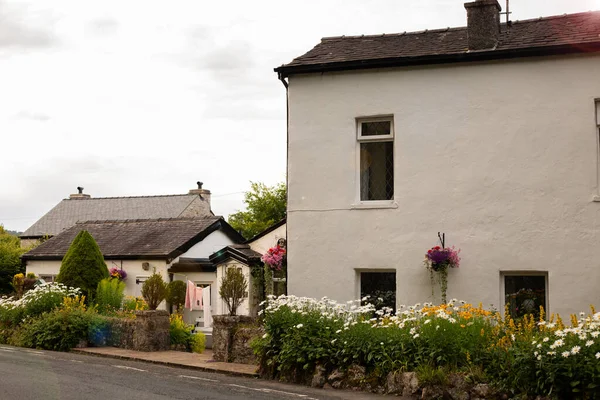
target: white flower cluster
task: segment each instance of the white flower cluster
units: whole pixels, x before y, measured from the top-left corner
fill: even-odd
[[[17,307],[25,307],[28,303],[36,301],[47,294],[54,293],[61,295],[63,297],[74,297],[82,294],[79,288],[68,287],[60,283],[44,283],[37,286],[33,289],[25,293],[21,299],[16,299],[12,297],[4,297],[0,298],[0,306],[9,309]]]
[[[318,313],[322,319],[331,319],[335,321],[344,321],[346,327],[357,319],[357,316],[375,312],[374,306],[370,304],[360,306],[361,300],[349,301],[344,305],[326,297],[319,300],[305,297],[289,296],[282,295],[278,297],[270,295],[267,301],[260,303],[265,309],[258,314],[266,313],[267,314],[274,313],[285,307],[289,309],[292,313],[298,313],[302,315],[306,315],[310,313]],[[302,324],[298,324],[297,328],[302,328]]]
[[[357,324],[361,317],[376,315],[376,317],[361,320],[374,328],[387,328],[395,326],[401,329],[411,327],[410,334],[414,339],[418,338],[419,321],[426,325],[432,322],[433,318],[440,318],[452,323],[457,323],[456,319],[442,308],[437,308],[431,303],[418,303],[412,306],[401,305],[395,314],[392,308],[385,307],[377,311],[372,304],[360,304],[368,301],[368,297],[358,300],[352,300],[342,304],[326,297],[319,300],[312,298],[282,295],[278,297],[269,296],[267,301],[260,304],[265,308],[259,314],[265,313],[267,314],[274,313],[285,307],[293,313],[297,313],[301,315],[306,315],[314,313],[318,315],[321,321],[343,322],[343,328],[335,331],[336,335],[352,326]],[[461,304],[465,306],[466,302],[453,299],[447,305],[448,310],[458,311]],[[301,329],[304,324],[297,324],[296,328]],[[431,312],[432,308],[437,310],[432,316]]]
[[[558,353],[554,350],[559,350],[562,357],[566,358],[580,354],[582,347],[589,348],[600,343],[593,340],[600,336],[600,311],[590,316],[585,317],[585,313],[580,313],[580,318],[576,327],[553,330],[557,325],[552,323],[539,322],[538,325],[548,328],[549,332],[536,347],[541,350],[533,352],[539,362],[542,360],[544,355],[552,357]],[[600,352],[596,352],[595,358],[600,360]],[[542,348],[547,344],[545,343],[550,343],[547,349]]]

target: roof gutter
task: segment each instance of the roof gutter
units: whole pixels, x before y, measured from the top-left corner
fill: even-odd
[[[399,57],[327,63],[301,65],[281,66],[274,69],[278,74],[278,78],[281,80],[294,74],[330,72],[368,69],[423,65],[433,65],[466,62],[474,62],[529,57],[533,57],[591,53],[600,52],[600,40],[595,42],[577,43],[553,46],[531,47],[516,49],[473,51],[449,54],[437,54],[413,57]]]

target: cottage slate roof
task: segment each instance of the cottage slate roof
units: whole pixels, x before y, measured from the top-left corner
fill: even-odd
[[[497,46],[491,50],[473,51],[468,50],[467,27],[450,28],[393,34],[332,37],[325,37],[311,50],[287,64],[274,69],[284,77],[294,73],[317,72],[336,70],[371,68],[390,66],[427,64],[499,58],[509,58],[523,56],[600,51],[600,11],[593,11],[512,22],[510,26],[501,23],[501,32]]]
[[[178,218],[194,200],[198,199],[198,195],[192,194],[176,195],[92,198],[82,199],[64,199],[46,214],[19,236],[23,238],[32,237],[53,236],[74,225],[78,222],[100,220],[150,219],[167,218]]]
[[[214,253],[209,256],[209,260],[215,264],[221,263],[229,258],[232,258],[245,263],[249,264],[253,263],[260,261],[262,254],[256,251],[251,249],[250,245],[243,243],[245,244],[235,244],[227,246],[220,250]]]
[[[240,242],[244,240],[222,217],[209,217],[205,218],[189,218],[142,220],[108,221],[94,221],[79,223],[55,236],[23,255],[22,260],[37,259],[62,259],[76,235],[82,230],[86,230],[94,237],[106,259],[137,259],[141,258],[156,259],[171,259],[182,254],[194,245],[216,230],[221,230],[235,242]]]

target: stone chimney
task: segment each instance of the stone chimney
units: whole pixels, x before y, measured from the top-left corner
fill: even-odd
[[[202,188],[203,182],[198,181],[197,184],[197,189],[193,189],[189,191],[189,194],[199,195],[202,198],[208,203],[209,209],[210,210],[211,193],[210,190],[204,189]]]
[[[87,199],[91,198],[91,196],[83,193],[84,188],[79,186],[78,188],[77,186],[78,193],[76,194],[72,194],[68,197],[71,199],[79,200],[82,199]]]
[[[494,49],[498,43],[500,32],[500,15],[501,7],[497,0],[478,0],[463,4],[467,11],[467,20],[468,46],[469,50],[487,50]]]

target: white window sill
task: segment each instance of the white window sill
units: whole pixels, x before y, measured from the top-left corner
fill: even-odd
[[[356,203],[351,205],[351,209],[397,209],[399,204],[394,201],[390,202],[391,201],[369,201],[365,202]]]

